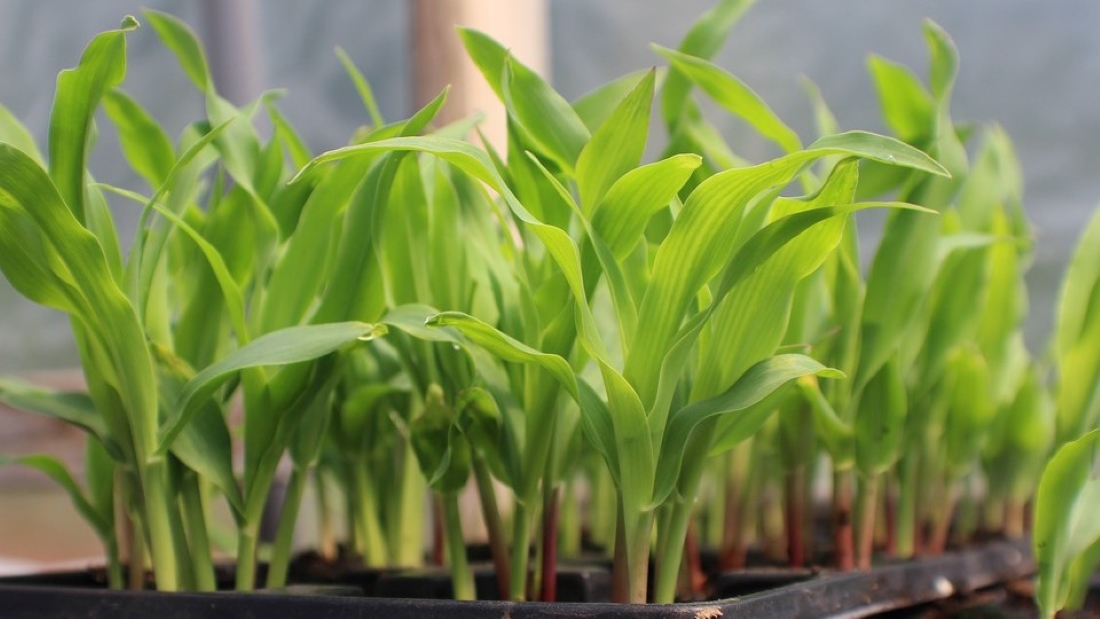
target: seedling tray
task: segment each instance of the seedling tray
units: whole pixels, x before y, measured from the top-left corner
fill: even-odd
[[[839,574],[824,572],[797,583],[746,596],[702,602],[665,605],[628,606],[603,603],[519,603],[503,601],[462,602],[443,600],[368,597],[349,587],[312,587],[299,585],[283,591],[196,593],[161,593],[149,591],[126,591],[56,586],[63,580],[56,575],[43,575],[36,585],[26,576],[0,583],[0,608],[6,618],[144,618],[171,619],[240,616],[273,616],[308,619],[343,619],[373,617],[478,619],[488,617],[509,617],[513,619],[629,617],[715,619],[774,617],[781,618],[866,617],[970,593],[1030,575],[1035,568],[1026,543],[996,542],[938,557],[885,564],[869,572]]]

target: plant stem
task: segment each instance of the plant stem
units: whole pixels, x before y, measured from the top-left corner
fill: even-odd
[[[561,492],[560,487],[551,489],[543,511],[542,546],[540,601],[551,602],[556,600],[557,546],[557,539],[559,507]]]
[[[617,511],[612,576],[612,585],[611,602],[616,603],[628,604],[630,584],[628,574],[629,570],[626,546],[625,525],[623,521],[621,506]]]
[[[1026,533],[1026,501],[1018,499],[1013,497],[1006,500],[1005,505],[1004,528],[1004,535],[1009,539],[1015,540],[1023,538]]]
[[[530,515],[525,503],[517,498],[513,511],[513,527],[509,598],[514,601],[522,601],[526,599],[527,571],[529,551],[529,544],[528,540]]]
[[[140,472],[144,491],[142,501],[156,579],[157,589],[161,591],[176,591],[180,589],[180,576],[177,563],[176,546],[171,516],[171,506],[175,504],[174,498],[169,491],[167,462],[163,460],[145,464]]]
[[[499,594],[502,599],[507,599],[509,594],[510,572],[510,563],[501,519],[492,482],[491,474],[483,458],[475,454],[473,461],[473,468],[483,516],[486,525],[494,567],[496,574]]]
[[[117,537],[113,537],[106,545],[108,587],[115,590],[122,589],[125,583]]]
[[[142,520],[136,514],[129,517],[130,524],[129,537],[130,543],[128,561],[128,580],[127,587],[132,590],[142,590],[144,586],[144,581],[146,565],[145,548],[145,528]]]
[[[335,561],[338,553],[337,545],[333,528],[331,507],[325,481],[320,466],[314,469],[314,485],[318,507],[319,533],[319,554],[326,561]]]
[[[358,496],[354,489],[355,483],[352,471],[355,465],[351,462],[343,462],[339,484],[344,492],[344,516],[347,554],[354,556],[363,556],[363,541],[360,536],[358,523],[359,503]]]
[[[255,587],[256,550],[259,534],[260,518],[250,521],[246,520],[238,531],[237,563],[235,588],[239,591],[252,591]]]
[[[787,563],[789,567],[796,568],[804,567],[805,562],[804,521],[805,507],[804,500],[805,466],[800,464],[794,466],[792,470],[788,470],[785,475],[785,525],[787,536]]]
[[[786,558],[787,543],[784,528],[784,516],[781,498],[782,490],[775,479],[762,480],[764,486],[760,510],[763,519],[761,529],[764,545],[765,556],[770,560],[781,564]]]
[[[581,523],[580,506],[577,496],[576,483],[565,483],[563,487],[563,494],[559,508],[558,545],[559,556],[574,558],[580,556],[582,539],[581,530]]]
[[[712,459],[711,470],[713,485],[713,493],[710,500],[706,506],[706,526],[702,532],[702,543],[711,547],[720,547],[724,530],[725,523],[724,519],[727,487],[726,483],[727,471],[729,464],[729,458],[723,454]]]
[[[898,501],[897,496],[897,482],[896,478],[891,477],[887,479],[887,491],[883,503],[883,517],[885,521],[885,535],[884,546],[886,554],[891,557],[897,556],[897,532],[898,524],[897,505]]]
[[[684,561],[686,565],[687,583],[687,592],[690,598],[697,598],[703,595],[706,583],[706,576],[703,570],[700,551],[699,537],[695,519],[690,519],[684,549]]]
[[[857,543],[856,568],[862,570],[870,570],[874,546],[875,518],[877,510],[879,481],[880,476],[873,472],[866,475],[863,479],[856,498],[856,511],[858,532],[856,538]]]
[[[665,604],[674,602],[681,562],[685,551],[684,543],[691,518],[691,504],[685,500],[672,504],[667,516],[659,521],[668,530],[660,534],[661,540],[656,557],[656,576],[653,597],[654,603]]]
[[[677,486],[677,493],[682,499],[672,504],[666,531],[659,531],[662,541],[658,548],[657,575],[653,600],[658,603],[670,603],[674,601],[677,582],[684,550],[684,545],[702,478],[708,460],[706,456],[709,449],[713,430],[712,422],[708,421],[701,424],[700,430],[695,433],[689,441]],[[647,545],[646,550],[648,556],[649,549]]]
[[[852,474],[850,469],[834,470],[833,499],[833,515],[834,547],[836,566],[840,571],[850,571],[854,569],[853,533],[852,516]]]
[[[591,541],[602,548],[609,556],[612,552],[615,545],[617,522],[617,503],[610,476],[604,464],[600,462],[590,469],[591,489],[589,516],[589,528],[591,535]]]
[[[1006,526],[1006,518],[1009,501],[1005,498],[986,495],[982,508],[982,521],[981,526],[983,531],[990,534],[1001,534],[1005,533]]]
[[[476,593],[473,576],[467,561],[465,544],[461,528],[457,493],[447,493],[442,495],[446,543],[450,568],[452,576],[454,596],[456,600],[476,600]]]
[[[917,520],[916,516],[917,490],[917,477],[918,467],[914,461],[917,456],[916,450],[910,450],[898,463],[897,479],[898,491],[898,496],[895,509],[895,537],[894,556],[905,559],[913,557],[917,550],[916,546]]]
[[[181,498],[184,508],[184,514],[189,545],[195,588],[200,591],[215,591],[217,587],[213,562],[211,556],[211,547],[207,531],[207,517],[198,476],[194,473],[187,472],[182,481]]]
[[[737,537],[739,556],[739,567],[745,567],[748,548],[757,541],[760,536],[759,532],[762,527],[763,513],[764,506],[762,497],[766,481],[764,471],[758,468],[748,472],[745,479],[739,506],[739,519]],[[752,453],[754,457],[757,452],[754,446]]]
[[[430,503],[433,516],[432,523],[432,547],[431,564],[435,566],[443,566],[445,563],[445,549],[444,512],[441,498],[438,493],[433,492]]]
[[[291,553],[293,548],[294,531],[304,492],[305,484],[310,471],[294,467],[289,478],[280,516],[267,574],[266,587],[270,589],[279,588],[286,585]]]
[[[973,474],[967,476],[956,507],[954,519],[955,525],[950,534],[950,540],[960,543],[970,539],[978,529],[979,517],[978,505]]]
[[[367,479],[366,467],[359,463],[352,468],[357,493],[359,510],[357,517],[358,534],[362,544],[363,563],[368,567],[380,567],[385,564],[387,556],[384,537],[382,533],[377,504],[377,498]]]
[[[741,541],[742,499],[745,482],[744,469],[742,465],[744,447],[743,444],[734,448],[729,456],[724,481],[724,500],[725,508],[724,512],[720,563],[722,568],[726,570],[738,569],[744,565],[744,545]]]
[[[943,487],[946,497],[933,515],[932,526],[927,544],[927,552],[934,555],[940,555],[945,551],[950,530],[951,523],[959,493],[956,485],[947,479],[946,474]]]
[[[401,455],[400,479],[398,484],[400,500],[392,502],[391,522],[396,522],[396,538],[391,540],[390,551],[390,565],[397,567],[414,567],[422,565],[424,560],[424,522],[426,489],[425,482],[411,449],[407,447]]]
[[[634,534],[628,542],[627,550],[628,592],[628,601],[632,604],[643,604],[647,603],[650,549],[652,537],[652,526],[653,514],[651,510],[634,516],[637,520],[635,524]],[[628,513],[627,517],[631,517]]]

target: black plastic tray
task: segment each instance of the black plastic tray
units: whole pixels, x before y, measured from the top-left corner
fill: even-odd
[[[459,602],[454,601],[317,595],[326,589],[299,589],[307,595],[279,592],[248,593],[222,592],[212,594],[98,590],[27,584],[0,584],[0,615],[15,618],[137,618],[278,617],[312,619],[333,619],[383,617],[418,619],[433,617],[462,619],[499,618],[522,619],[575,617],[580,618],[609,618],[613,617],[723,619],[768,617],[803,618],[859,618],[964,594],[1032,574],[1034,566],[1026,543],[999,542],[943,556],[885,565],[867,573],[821,574],[806,581],[743,597],[685,604],[632,606],[597,603],[519,603],[499,601]]]

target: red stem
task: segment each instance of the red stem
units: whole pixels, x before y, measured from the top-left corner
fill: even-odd
[[[897,497],[895,492],[888,491],[885,500],[885,516],[886,532],[885,551],[888,556],[896,556],[897,550],[897,530],[898,526],[897,517]]]
[[[785,477],[785,491],[786,495],[785,506],[785,524],[787,535],[787,552],[788,566],[794,568],[803,567],[805,563],[804,522],[804,495],[802,486],[803,468],[798,466],[794,471],[788,471]]]
[[[612,584],[611,599],[613,603],[625,604],[629,603],[629,585],[628,564],[626,550],[625,530],[620,502],[617,518],[612,575]]]
[[[552,602],[556,600],[556,578],[559,506],[561,494],[560,487],[550,493],[549,500],[544,506],[543,514],[541,580],[540,602]]]
[[[443,506],[438,493],[432,493],[431,502],[433,513],[432,540],[432,564],[436,566],[443,566],[445,561],[444,553],[445,546]]]
[[[701,596],[705,593],[706,581],[706,576],[702,568],[700,552],[700,547],[695,519],[693,518],[689,521],[685,544],[685,564],[687,568],[689,585],[692,596]]]
[[[855,568],[853,538],[852,487],[851,471],[839,471],[834,473],[833,518],[835,559],[837,569],[841,571],[851,571]]]

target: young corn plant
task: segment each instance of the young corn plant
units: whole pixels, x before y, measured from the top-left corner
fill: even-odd
[[[1038,567],[1037,602],[1043,617],[1054,617],[1061,608],[1076,609],[1083,605],[1089,581],[1100,563],[1100,536],[1094,515],[1100,500],[1097,481],[1097,443],[1100,439],[1100,430],[1094,429],[1100,404],[1100,366],[1095,345],[1100,332],[1100,312],[1096,311],[1100,288],[1100,215],[1099,211],[1088,224],[1068,267],[1060,293],[1053,345],[1056,368],[1056,413],[1058,449],[1043,471],[1035,499],[1032,541]],[[1080,438],[1072,439],[1074,431],[1080,433]]]
[[[4,164],[2,217],[5,229],[23,231],[4,237],[0,267],[14,287],[28,298],[70,314],[88,388],[88,397],[8,387],[6,398],[87,429],[89,436],[89,498],[84,498],[54,461],[37,458],[22,461],[45,470],[69,489],[79,507],[107,543],[112,586],[121,586],[113,513],[115,497],[124,504],[135,533],[131,545],[131,585],[141,585],[144,547],[152,559],[158,589],[214,588],[205,503],[206,488],[217,488],[239,516],[245,503],[231,469],[229,432],[219,404],[209,398],[217,388],[241,370],[307,362],[379,331],[371,325],[352,322],[274,331],[252,339],[242,325],[238,284],[218,248],[185,220],[193,206],[198,173],[215,161],[237,118],[225,108],[220,124],[203,123],[188,129],[178,149],[135,103],[117,89],[125,76],[126,38],[137,26],[136,19],[126,18],[121,29],[94,37],[76,68],[62,72],[51,118],[48,170],[25,140],[0,144]],[[156,191],[145,203],[142,224],[127,261],[123,257],[102,187],[90,182],[85,165],[91,146],[92,116],[103,101],[112,117],[129,117],[120,132],[124,153]],[[173,304],[169,271],[182,268],[171,261],[198,249],[190,266],[212,272],[218,286],[206,294],[209,302],[229,305],[237,347],[218,346],[196,373],[174,346],[194,333],[173,331],[181,304]],[[158,23],[163,16],[149,12],[150,21]],[[164,442],[166,432],[178,440]]]
[[[644,603],[654,510],[673,495],[693,430],[703,421],[753,405],[780,385],[799,376],[831,373],[824,366],[802,355],[763,355],[763,359],[734,359],[741,368],[714,379],[712,390],[689,402],[676,396],[677,387],[704,328],[712,328],[711,318],[736,315],[739,304],[724,304],[758,269],[802,232],[823,221],[858,210],[843,188],[854,187],[854,164],[848,163],[810,203],[771,210],[777,191],[795,179],[808,164],[825,156],[859,157],[943,174],[939,165],[921,152],[890,139],[858,132],[832,136],[767,164],[719,172],[690,193],[665,237],[650,247],[644,232],[651,215],[665,210],[699,158],[680,156],[638,168],[655,79],[645,76],[590,137],[574,111],[523,67],[480,38],[472,56],[483,66],[502,60],[497,86],[510,104],[511,118],[538,147],[529,174],[539,193],[526,199],[544,216],[540,219],[516,195],[490,157],[466,143],[440,138],[404,138],[352,146],[319,156],[302,174],[321,164],[370,152],[412,150],[432,153],[483,182],[498,193],[521,228],[541,245],[571,298],[572,315],[561,332],[577,334],[564,351],[585,354],[598,367],[604,393],[602,397],[563,355],[542,351],[469,315],[447,311],[428,320],[432,326],[457,328],[466,343],[481,347],[503,359],[540,367],[579,404],[585,436],[606,461],[617,489],[620,517],[617,570],[626,577],[626,601]],[[612,356],[588,300],[602,278],[612,299],[619,350]],[[676,178],[652,173],[666,166],[684,171]],[[578,200],[558,175],[577,188]],[[535,496],[531,490],[519,493],[519,501]],[[620,136],[632,137],[629,153]],[[492,85],[495,73],[482,67]],[[751,211],[753,225],[741,227]],[[798,254],[781,262],[798,263]],[[765,226],[767,212],[776,218]]]
[[[424,333],[424,321],[443,307],[497,320],[497,295],[509,281],[499,253],[503,243],[489,203],[478,186],[443,162],[426,157],[407,157],[399,171],[381,244],[391,310],[384,319],[412,334],[390,340],[411,384],[417,409],[409,414],[411,446],[421,471],[442,506],[443,531],[458,598],[473,599],[473,577],[467,567],[457,497],[473,474],[482,506],[501,595],[508,596],[510,567],[503,526],[492,484],[493,478],[508,480],[515,448],[501,448],[513,441],[512,410],[502,409],[475,369],[477,361],[438,333]],[[440,136],[465,134],[468,122],[439,130]],[[426,231],[427,240],[423,250],[416,249]]]
[[[955,48],[941,28],[929,22],[924,29],[931,53],[930,94],[906,68],[875,57],[870,66],[882,99],[885,119],[903,141],[928,149],[953,172],[950,180],[915,174],[900,177],[894,169],[878,168],[866,177],[858,192],[869,195],[896,189],[902,199],[939,210],[943,217],[920,220],[905,211],[891,214],[865,284],[859,274],[858,251],[852,239],[829,272],[833,294],[831,322],[840,334],[822,348],[823,360],[852,374],[853,381],[819,387],[805,380],[801,387],[814,412],[816,429],[834,465],[834,521],[840,523],[852,522],[852,469],[858,472],[859,484],[854,517],[857,529],[853,546],[851,529],[838,524],[834,536],[838,567],[869,569],[879,504],[888,500],[897,519],[885,527],[897,535],[887,542],[900,556],[913,554],[915,532],[925,521],[916,515],[918,483],[927,489],[929,476],[948,474],[953,480],[973,467],[984,440],[984,428],[996,409],[994,399],[1013,391],[1022,310],[1019,305],[1022,280],[1019,251],[1027,230],[1019,207],[1011,151],[1002,135],[993,131],[975,169],[970,168],[963,145],[949,115],[950,95],[957,65]],[[895,511],[892,497],[881,496],[880,486],[895,473],[900,494]],[[980,325],[975,307],[985,307],[986,300],[997,307],[997,319]],[[936,538],[944,538],[951,509],[936,516]],[[944,454],[927,453],[940,444],[940,436],[949,444]],[[904,436],[926,436],[925,440],[901,443]],[[996,391],[989,374],[995,363]],[[917,472],[923,465],[941,472]],[[938,467],[947,462],[949,474]]]

